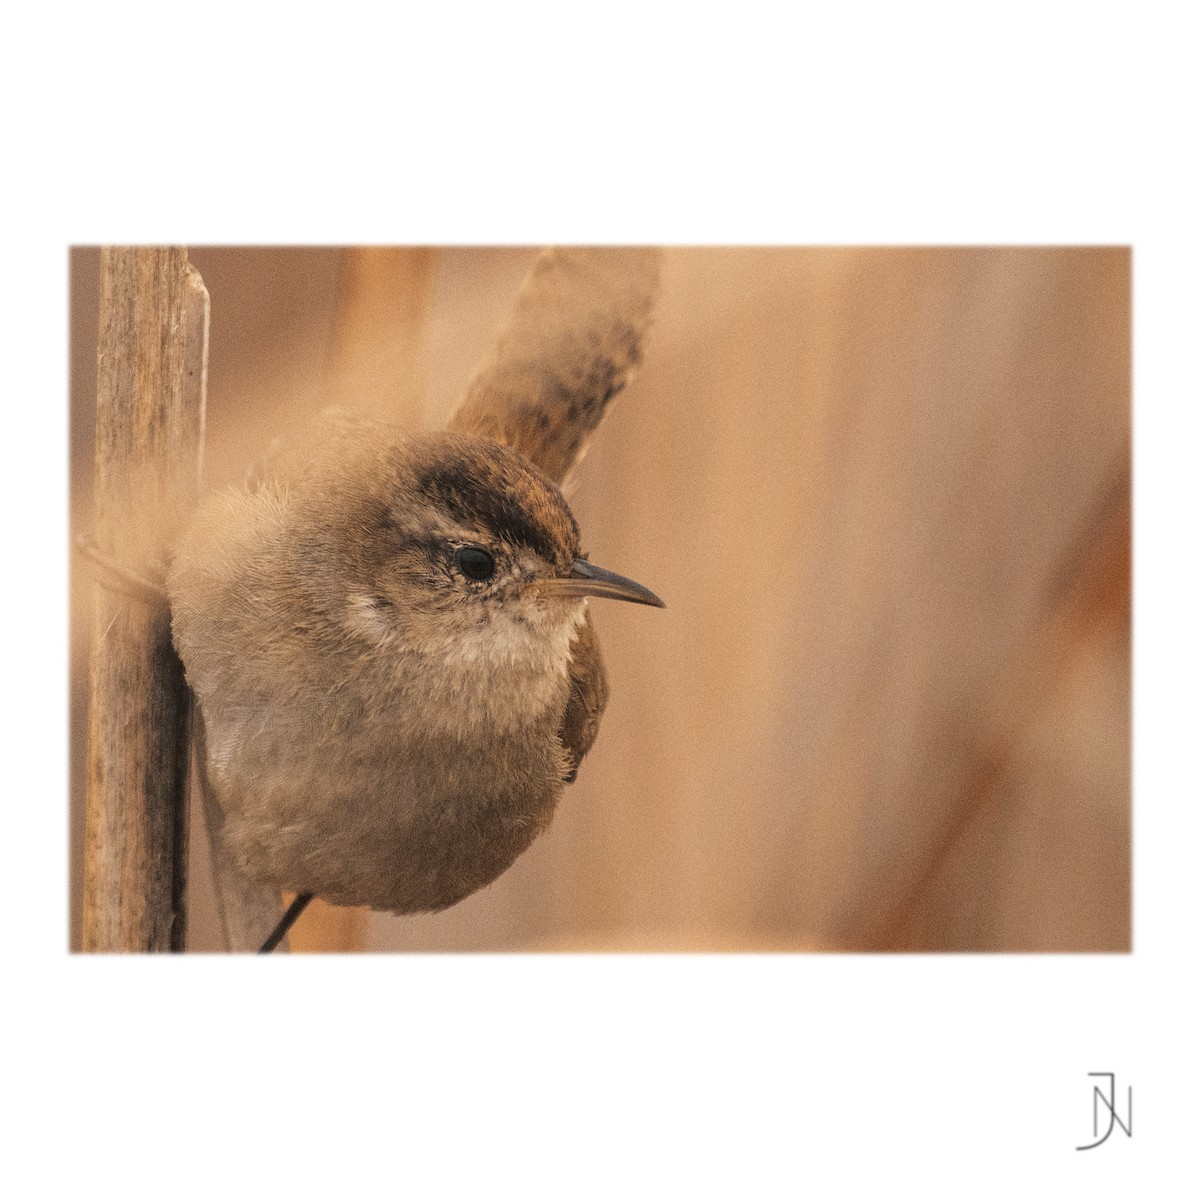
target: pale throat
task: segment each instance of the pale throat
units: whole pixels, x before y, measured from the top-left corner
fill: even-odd
[[[511,729],[543,719],[547,709],[561,710],[568,691],[568,670],[575,636],[586,615],[586,600],[569,605],[557,605],[553,615],[500,614],[486,624],[454,639],[438,657],[448,697],[472,694],[476,702],[467,707],[468,721],[496,728]]]
[[[401,653],[385,610],[379,610],[367,595],[351,595],[345,611],[345,622],[383,657],[394,655],[394,669],[400,676],[417,671],[422,675],[421,688],[428,698],[424,719],[458,734],[472,727],[508,731],[543,720],[549,708],[560,711],[566,699],[572,646],[586,615],[586,599],[544,606],[534,603],[505,610],[493,607],[488,620],[480,624],[462,625],[440,637],[427,625],[418,636],[409,636]]]

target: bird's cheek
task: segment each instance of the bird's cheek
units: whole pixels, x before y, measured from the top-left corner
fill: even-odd
[[[348,597],[345,612],[345,624],[351,632],[373,643],[387,637],[393,630],[394,606],[385,598],[377,595],[353,594]]]

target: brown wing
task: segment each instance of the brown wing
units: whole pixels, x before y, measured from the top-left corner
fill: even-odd
[[[564,782],[574,782],[580,763],[594,742],[608,697],[608,686],[598,641],[589,613],[580,629],[573,647],[569,672],[571,688],[559,736],[570,758],[570,768]]]

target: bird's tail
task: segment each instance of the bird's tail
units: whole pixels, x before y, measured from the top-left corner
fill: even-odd
[[[643,344],[659,286],[661,252],[653,248],[554,248],[539,254],[486,361],[477,372],[447,425],[451,430],[490,438],[514,448],[554,481],[565,486],[613,396],[622,389],[641,361]]]

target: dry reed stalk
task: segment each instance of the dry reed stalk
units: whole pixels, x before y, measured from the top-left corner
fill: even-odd
[[[164,951],[184,949],[190,698],[172,643],[167,603],[122,587],[117,574],[97,588],[90,676],[88,775],[82,945],[86,951]],[[183,248],[114,248],[102,250],[96,439],[96,554],[140,576],[162,559],[173,524],[197,501],[203,438],[209,308],[207,291]]]

